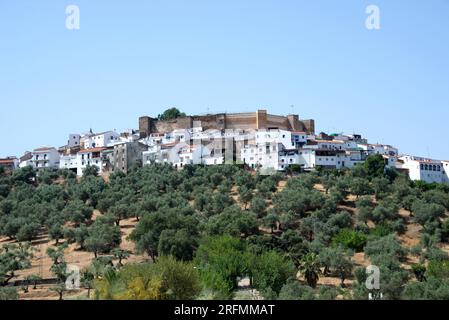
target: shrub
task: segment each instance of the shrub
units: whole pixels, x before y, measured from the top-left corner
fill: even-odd
[[[346,229],[342,229],[337,235],[333,237],[332,241],[334,245],[338,245],[338,244],[342,245],[347,248],[351,249],[357,252],[361,252],[365,246],[367,242],[367,238],[366,235],[360,232],[354,230]]]

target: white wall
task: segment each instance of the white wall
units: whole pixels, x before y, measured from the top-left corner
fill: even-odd
[[[444,182],[449,184],[449,161],[443,161],[442,164],[444,172],[443,181]]]
[[[36,151],[36,150],[32,153],[32,157],[30,163],[32,166],[38,169],[43,168],[59,168],[60,155],[59,155],[58,151],[54,148],[50,148],[43,151]]]
[[[69,137],[68,142],[68,146],[69,148],[78,147],[80,146],[80,142],[81,136],[78,134],[70,134]]]
[[[116,142],[120,141],[120,135],[117,133],[113,131],[109,131],[107,132],[90,136],[91,137],[86,137],[84,141],[84,149],[87,149],[99,147],[104,147],[113,146]]]
[[[78,169],[79,164],[77,155],[69,155],[67,156],[62,156],[60,159],[59,169]]]

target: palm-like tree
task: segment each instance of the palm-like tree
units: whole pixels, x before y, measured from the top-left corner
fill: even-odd
[[[301,274],[303,274],[307,282],[310,287],[315,288],[319,279],[320,269],[320,263],[318,257],[315,253],[307,253],[303,258],[300,263],[300,270]]]

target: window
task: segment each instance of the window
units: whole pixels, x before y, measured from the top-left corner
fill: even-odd
[[[420,164],[420,169],[423,170],[424,170],[424,168],[423,164]]]

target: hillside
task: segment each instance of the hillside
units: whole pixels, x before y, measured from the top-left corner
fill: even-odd
[[[221,261],[216,266],[209,250],[221,242],[228,247],[236,239],[235,253],[228,249],[229,259],[241,255],[255,262],[235,267],[241,278],[251,275],[253,288],[269,299],[363,299],[373,292],[364,287],[364,269],[372,263],[381,269],[380,289],[385,299],[429,298],[427,285],[443,296],[433,298],[446,298],[449,270],[448,220],[449,190],[445,185],[415,184],[397,173],[361,166],[352,171],[321,171],[290,176],[281,174],[262,176],[234,166],[190,167],[177,171],[168,166],[154,165],[135,170],[128,175],[114,174],[106,182],[93,171],[78,180],[66,171],[36,173],[28,168],[10,174],[2,173],[0,185],[0,246],[30,242],[33,256],[20,267],[6,269],[7,250],[3,249],[2,270],[4,285],[27,279],[31,275],[38,275],[43,279],[57,279],[62,276],[52,268],[54,261],[46,250],[66,244],[60,262],[77,265],[82,271],[92,269],[92,262],[104,264],[103,268],[121,269],[115,256],[118,248],[127,253],[123,263],[127,265],[155,260],[162,256],[171,255],[177,260],[192,261],[201,282],[202,292],[199,297],[234,297],[236,279],[211,280],[203,265],[219,270]],[[51,284],[38,284],[37,289],[17,287],[20,299],[59,299],[56,280]],[[87,298],[87,289],[64,292],[64,299]],[[97,273],[94,287],[102,283],[104,271]],[[278,270],[278,276],[270,275],[264,265]],[[232,281],[224,288],[222,281]],[[14,276],[8,280],[12,270]]]

